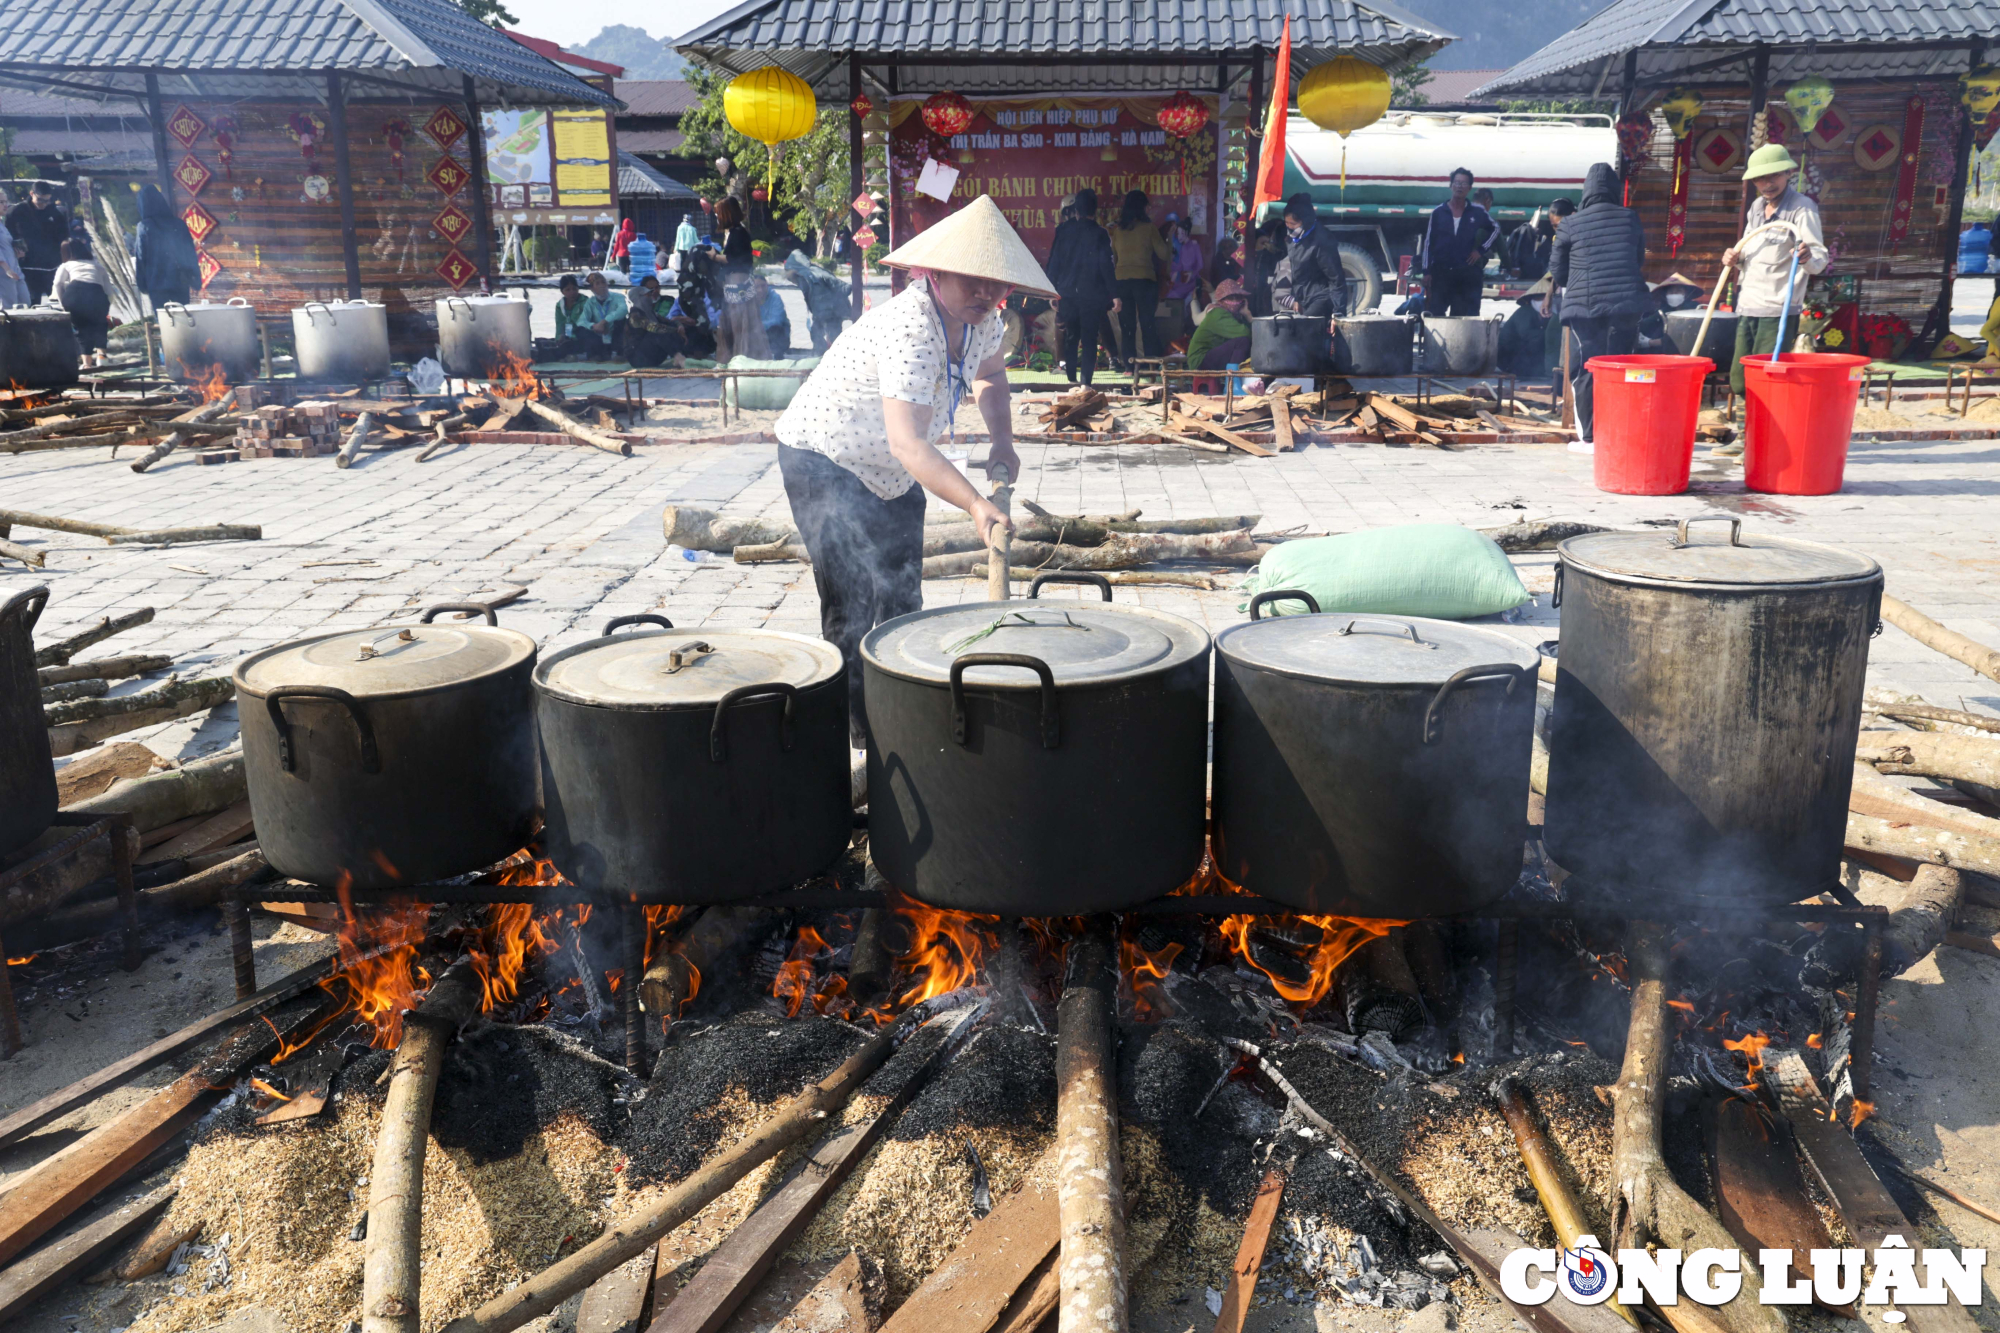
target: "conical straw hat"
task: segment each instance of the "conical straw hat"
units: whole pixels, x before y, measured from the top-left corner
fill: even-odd
[[[983,194],[906,242],[883,259],[885,265],[904,268],[919,268],[1003,281],[1027,293],[1048,297],[1057,295],[1052,284],[1032,253],[989,196]]]

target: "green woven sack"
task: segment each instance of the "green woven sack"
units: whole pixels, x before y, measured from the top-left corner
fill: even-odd
[[[780,410],[787,408],[808,374],[819,364],[819,358],[815,357],[792,360],[761,360],[738,355],[728,362],[729,369],[780,370],[796,370],[800,372],[797,378],[785,377],[760,377],[728,381],[728,397],[731,410]]]
[[[1299,589],[1313,595],[1323,612],[1367,612],[1458,619],[1501,613],[1531,599],[1505,553],[1493,540],[1474,530],[1451,524],[1419,524],[1376,529],[1282,543],[1265,556],[1245,586],[1248,593],[1277,589]],[[1300,602],[1268,603],[1263,614],[1302,614],[1308,609]]]

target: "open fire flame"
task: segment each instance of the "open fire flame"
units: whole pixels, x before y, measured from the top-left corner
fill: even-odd
[[[217,401],[230,391],[231,386],[227,382],[224,368],[219,362],[208,367],[186,382],[185,386],[196,395],[203,405]]]
[[[1320,939],[1304,960],[1309,978],[1302,983],[1282,977],[1265,966],[1250,947],[1250,932],[1259,919],[1248,915],[1231,915],[1220,923],[1223,936],[1238,959],[1265,976],[1284,1000],[1309,1009],[1323,1002],[1330,993],[1340,964],[1371,939],[1386,936],[1391,929],[1408,923],[1402,921],[1357,919],[1334,916],[1301,916],[1296,919],[1320,930]]]
[[[546,392],[531,360],[510,351],[502,351],[499,356],[500,372],[490,378],[489,385],[493,392],[512,398],[542,398]]]

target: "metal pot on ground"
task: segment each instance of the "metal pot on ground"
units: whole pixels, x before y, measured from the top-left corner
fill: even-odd
[[[537,644],[526,634],[499,628],[490,607],[453,603],[428,609],[419,624],[343,632],[281,645],[247,657],[234,671],[251,805],[262,850],[276,870],[314,884],[379,889],[430,881],[488,866],[526,845],[541,820],[532,684]],[[487,624],[432,623],[446,611],[478,611]]]
[[[1497,365],[1500,321],[1470,317],[1442,317],[1425,315],[1422,320],[1423,348],[1421,369],[1428,374],[1461,377],[1483,376],[1493,374]]]
[[[663,616],[637,615],[612,619],[601,637],[555,654],[535,671],[548,855],[564,876],[587,894],[648,903],[717,903],[783,890],[821,871],[839,857],[853,837],[846,678],[840,651],[824,640],[770,630],[676,630]],[[614,630],[641,622],[659,626],[653,631],[614,637]]]
[[[1146,608],[1032,600],[1045,582],[1094,583],[1109,603],[1110,583],[1095,574],[1038,577],[1027,602],[972,604],[923,610],[880,625],[862,641],[866,713],[872,737],[867,759],[871,857],[891,886],[940,907],[1014,915],[1069,915],[1121,910],[1173,891],[1195,874],[1202,858],[1209,636],[1193,622]]]
[[[490,379],[533,363],[529,302],[502,295],[440,298],[436,303],[439,355],[445,374],[468,379]]]
[[[1329,345],[1328,320],[1325,316],[1275,315],[1252,318],[1250,364],[1259,376],[1309,376],[1327,372],[1332,366]]]
[[[320,383],[363,384],[386,379],[390,369],[390,349],[386,306],[361,300],[342,302],[309,302],[291,312],[298,379]]]
[[[1735,340],[1739,317],[1735,313],[1719,312],[1714,315],[1701,350],[1696,350],[1695,345],[1704,317],[1703,309],[1671,311],[1664,316],[1667,337],[1681,355],[1707,356],[1719,367],[1727,367],[1733,359]]]
[[[1550,719],[1545,844],[1581,892],[1649,904],[1676,899],[1761,904],[1792,902],[1837,886],[1871,635],[1877,624],[1884,576],[1866,556],[1815,543],[1741,534],[1741,521],[1731,517],[1728,540],[1692,535],[1686,520],[1675,534],[1597,533],[1562,542],[1555,597],[1562,619],[1556,686]]]
[[[257,378],[262,367],[262,352],[254,309],[244,298],[233,298],[226,304],[205,302],[190,304],[170,303],[160,307],[157,314],[165,375],[182,383],[210,381],[220,371],[223,383],[238,384]]]
[[[81,349],[68,311],[46,305],[0,309],[0,386],[11,384],[24,388],[51,388],[74,384],[80,380]]]
[[[44,585],[25,589],[0,602],[0,857],[22,846],[46,830],[58,810],[58,794],[34,658],[32,631],[49,599],[50,589]]]
[[[1403,316],[1359,315],[1340,319],[1337,323],[1333,341],[1333,370],[1337,373],[1361,376],[1404,376],[1412,373],[1414,354],[1414,320]]]
[[[1409,919],[1469,911],[1502,897],[1519,877],[1525,833],[1534,722],[1536,651],[1495,631],[1434,619],[1388,615],[1312,614],[1259,619],[1265,604],[1295,600],[1318,612],[1311,596],[1299,591],[1266,591],[1251,599],[1252,622],[1231,627],[1217,636],[1214,750],[1215,856],[1223,876],[1242,887],[1314,914]]]

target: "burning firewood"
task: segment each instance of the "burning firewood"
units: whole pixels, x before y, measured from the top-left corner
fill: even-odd
[[[1662,1116],[1674,1030],[1668,1000],[1669,963],[1664,929],[1641,921],[1629,927],[1626,950],[1633,991],[1627,1045],[1614,1103],[1612,1172],[1615,1186],[1610,1249],[1642,1248],[1650,1243],[1688,1253],[1704,1248],[1734,1249],[1729,1232],[1674,1180],[1663,1156]],[[1753,1264],[1742,1269],[1742,1289],[1736,1300],[1698,1313],[1672,1306],[1661,1312],[1679,1333],[1710,1333],[1717,1326],[1731,1333],[1783,1333],[1787,1325],[1780,1308],[1758,1303],[1761,1282]]]
[[[1124,1266],[1124,1213],[1117,1099],[1117,1060],[1113,1026],[1118,982],[1110,931],[1100,923],[1070,945],[1069,976],[1058,1006],[1058,1199],[1061,1239],[1059,1270],[1061,1326],[1065,1333],[1120,1333],[1128,1327],[1128,1279]]]
[[[1947,628],[1899,599],[1885,594],[1882,599],[1882,618],[1927,646],[1968,666],[1992,680],[2000,681],[2000,652]]]
[[[678,943],[658,949],[641,983],[640,995],[644,1012],[667,1022],[679,1016],[686,1002],[696,995],[702,975],[716,976],[725,964],[770,931],[783,909],[763,907],[717,906],[703,910]]]
[[[432,1109],[446,1048],[460,1026],[479,1011],[482,985],[469,956],[460,958],[434,983],[422,1003],[404,1017],[404,1035],[388,1072],[389,1086],[380,1123],[370,1179],[369,1226],[363,1270],[362,1326],[365,1333],[417,1333],[419,1326],[423,1180]]]
[[[233,390],[200,408],[173,419],[176,424],[206,422],[222,415],[234,403],[236,395]],[[131,464],[131,471],[143,473],[186,441],[188,437],[177,432],[169,435],[150,451]]]

